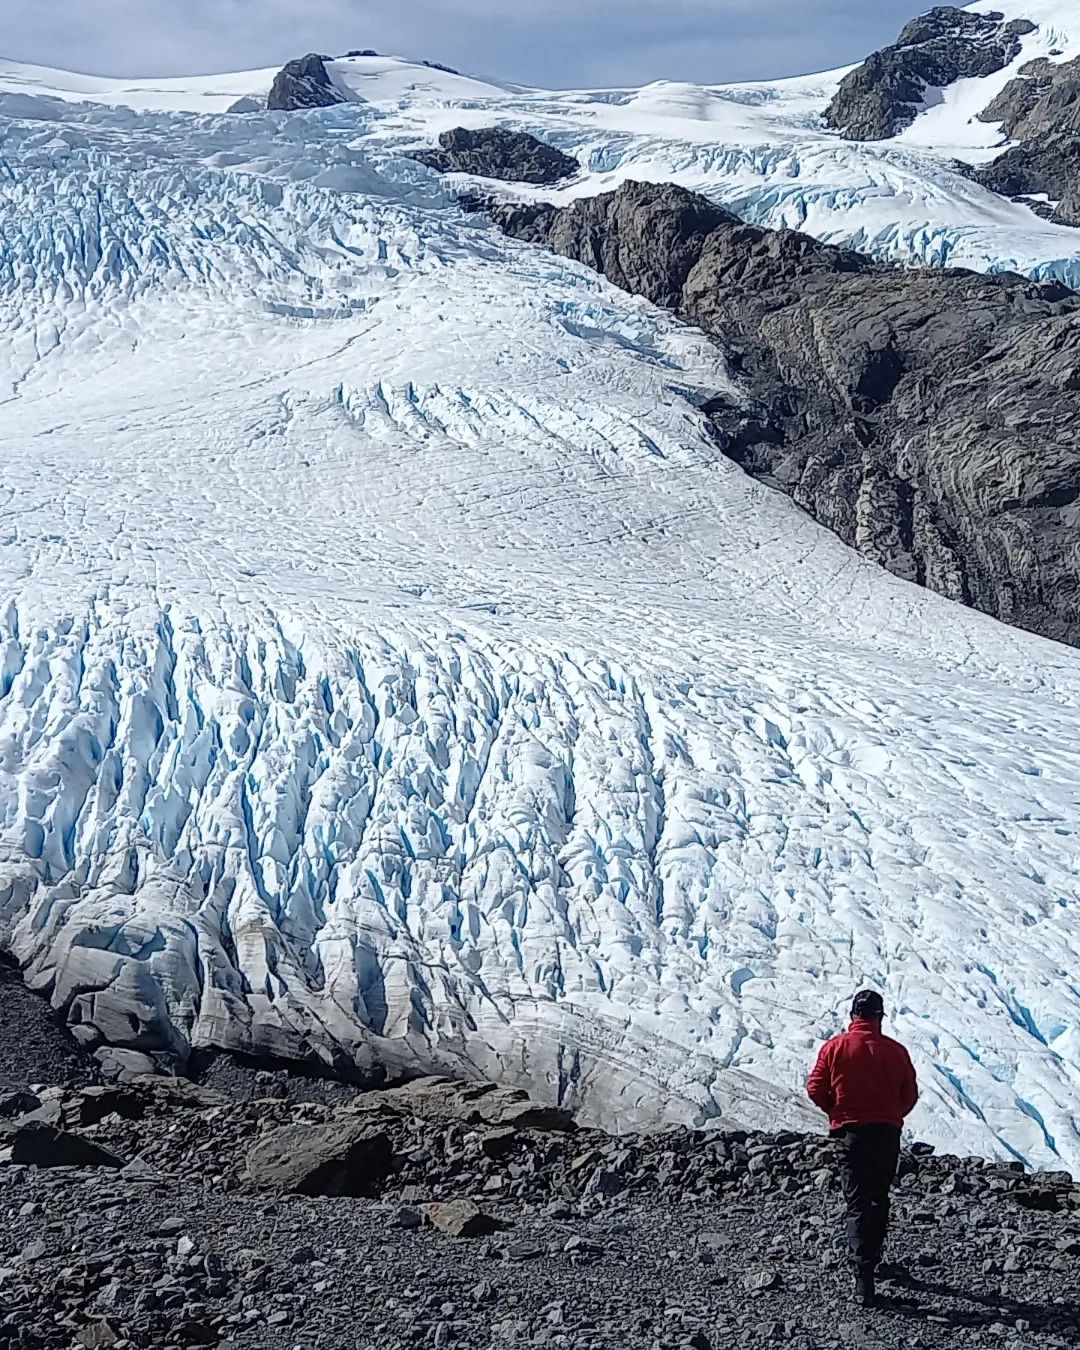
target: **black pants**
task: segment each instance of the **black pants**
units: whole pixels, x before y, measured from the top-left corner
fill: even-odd
[[[901,1130],[885,1123],[845,1127],[834,1134],[841,1156],[841,1176],[846,1208],[846,1237],[854,1264],[859,1271],[872,1272],[880,1259],[886,1238],[890,1213],[889,1192],[898,1167]]]

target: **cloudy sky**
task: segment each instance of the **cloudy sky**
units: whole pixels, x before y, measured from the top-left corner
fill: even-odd
[[[443,61],[470,72],[548,86],[640,84],[658,78],[716,82],[809,72],[854,61],[895,36],[904,21],[927,8],[931,0],[0,0],[0,57],[102,74],[157,75],[223,71],[273,65],[309,50],[333,52],[362,48]]]

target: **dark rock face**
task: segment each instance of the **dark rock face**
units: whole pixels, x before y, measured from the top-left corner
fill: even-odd
[[[1038,286],[1019,277],[890,268],[792,232],[773,232],[743,223],[701,197],[671,185],[627,184],[616,193],[558,210],[545,205],[489,208],[505,231],[591,265],[621,287],[680,313],[720,340],[750,397],[745,407],[718,400],[709,407],[723,450],[750,472],[789,494],[802,508],[863,553],[895,573],[1004,620],[1062,641],[1080,644],[1080,562],[1075,545],[1080,499],[1080,297],[1062,287]]]
[[[1080,226],[1080,59],[1058,65],[1042,59],[1025,67],[980,116],[987,122],[1001,122],[1003,133],[1011,140],[1020,142],[977,173],[978,180],[995,191],[1014,197],[1045,193],[1055,205],[1048,209],[1052,219],[1067,225]]]
[[[944,88],[959,79],[986,76],[1004,68],[1021,52],[1020,38],[1036,27],[1024,19],[1006,23],[1002,14],[979,15],[951,6],[939,6],[906,25],[895,44],[872,54],[864,63],[845,77],[824,116],[827,123],[853,140],[877,140],[892,137],[914,121],[927,88]]]
[[[269,110],[291,111],[331,106],[347,101],[334,86],[327,71],[324,58],[316,54],[310,54],[288,63],[276,76],[268,98],[267,106]]]
[[[457,128],[440,135],[438,149],[417,153],[415,159],[441,172],[465,173],[486,178],[540,185],[554,184],[578,172],[579,166],[576,160],[529,134],[494,127],[475,130]]]

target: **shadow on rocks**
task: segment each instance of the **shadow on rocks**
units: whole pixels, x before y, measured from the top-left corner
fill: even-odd
[[[879,1298],[882,1307],[921,1320],[932,1320],[939,1324],[957,1327],[998,1327],[1002,1330],[1052,1331],[1071,1344],[1080,1345],[1080,1301],[1072,1300],[1061,1303],[1034,1303],[1012,1298],[1000,1292],[982,1293],[970,1288],[960,1288],[906,1274],[894,1281],[902,1290],[930,1297],[931,1302],[917,1302],[901,1293],[891,1295],[884,1291]],[[968,1306],[960,1307],[944,1306],[940,1300],[949,1300]]]

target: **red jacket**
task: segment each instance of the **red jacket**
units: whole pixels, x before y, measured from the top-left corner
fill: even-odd
[[[879,1124],[901,1126],[919,1098],[915,1071],[907,1051],[900,1043],[884,1035],[878,1021],[853,1019],[848,1031],[832,1038],[822,1048],[807,1084],[808,1095],[815,1104],[829,1115],[830,1129],[837,1130],[846,1125]]]

